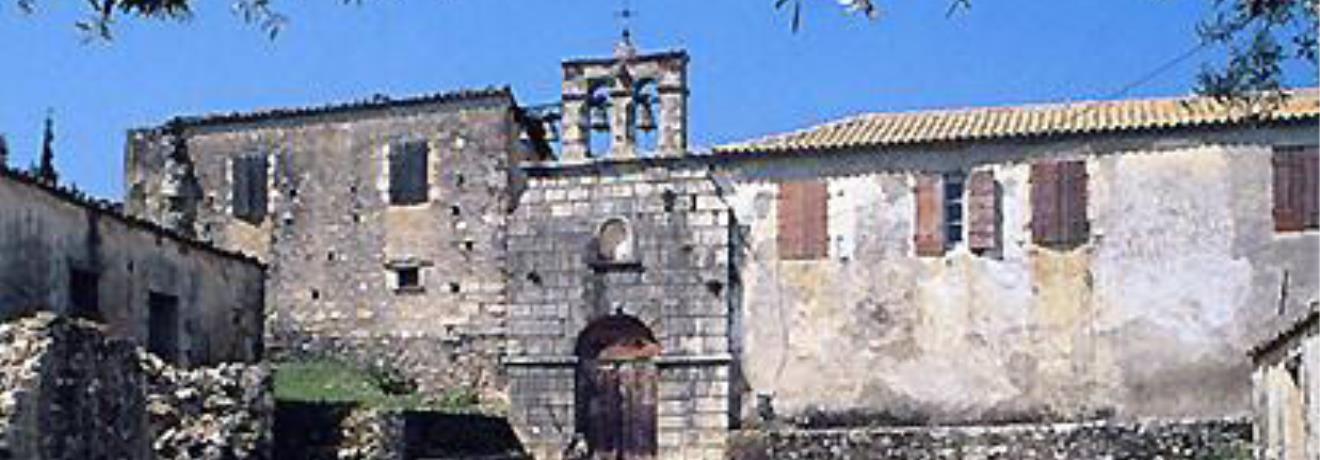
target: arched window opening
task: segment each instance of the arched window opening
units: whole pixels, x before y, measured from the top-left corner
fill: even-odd
[[[597,260],[602,263],[626,263],[633,261],[633,237],[631,229],[626,221],[621,218],[611,218],[602,224],[598,230],[596,238]]]
[[[610,113],[612,109],[609,94],[610,82],[606,80],[592,82],[590,94],[587,101],[587,124],[586,134],[588,138],[589,152],[591,156],[600,157],[607,155],[611,148],[612,143],[611,134],[611,118]]]
[[[639,152],[656,152],[658,145],[660,127],[663,123],[663,112],[660,101],[657,83],[652,79],[647,79],[639,82],[634,89],[633,105],[636,135],[636,142]]]

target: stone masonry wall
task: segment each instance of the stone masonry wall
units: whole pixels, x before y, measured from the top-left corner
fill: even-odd
[[[128,210],[161,222],[187,222],[199,238],[258,257],[269,264],[267,325],[271,349],[277,359],[292,354],[333,355],[372,366],[393,365],[427,391],[466,386],[483,388],[485,399],[501,399],[498,358],[502,346],[505,314],[504,229],[512,189],[518,186],[518,175],[512,166],[522,152],[511,94],[496,90],[395,101],[368,101],[356,105],[265,115],[203,118],[130,133],[127,168]],[[429,145],[426,201],[412,206],[389,204],[389,149],[401,141],[421,141]],[[267,156],[267,215],[255,223],[232,216],[232,158],[249,155]],[[421,289],[397,290],[396,267],[417,266]],[[197,196],[181,195],[191,219],[170,217],[168,194],[196,188]]]
[[[274,412],[268,371],[260,365],[226,364],[211,368],[176,369],[123,339],[108,338],[104,326],[45,313],[0,324],[0,459],[43,460],[105,458],[136,460],[162,459],[229,460],[270,458],[270,423]]]
[[[984,427],[918,428],[870,428],[822,430],[742,431],[733,434],[728,459],[733,460],[951,460],[974,459],[1051,460],[1138,459],[1191,460],[1251,460],[1251,423],[1238,419],[1167,421],[1122,424],[1114,423],[1097,423]]]
[[[578,337],[595,319],[621,315],[634,317],[650,329],[662,350],[658,360],[658,445],[660,458],[716,458],[722,451],[734,401],[730,365],[733,359],[730,317],[739,291],[736,279],[731,278],[731,216],[715,184],[702,166],[677,162],[654,164],[636,162],[533,166],[529,170],[529,185],[511,219],[509,239],[509,356],[505,360],[510,380],[511,420],[529,450],[539,458],[560,459],[580,428],[576,412],[582,396],[576,389]],[[602,240],[597,234],[609,221],[624,222],[628,229],[621,260],[602,265],[597,258]]]

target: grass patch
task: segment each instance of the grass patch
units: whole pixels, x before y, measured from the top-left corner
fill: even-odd
[[[397,387],[396,383],[380,375],[343,362],[331,360],[311,360],[282,362],[275,365],[274,390],[276,400],[281,401],[319,403],[355,403],[386,410],[414,410],[452,412],[469,412],[478,408],[479,400],[476,392],[470,389],[460,389],[431,395],[414,392],[400,394],[396,391],[387,391],[387,388]]]

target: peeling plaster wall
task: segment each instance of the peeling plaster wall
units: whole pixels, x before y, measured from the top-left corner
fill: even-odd
[[[519,185],[519,175],[509,166],[526,152],[520,149],[511,99],[493,96],[403,108],[370,109],[312,116],[265,119],[243,123],[192,126],[183,129],[188,159],[198,190],[195,233],[219,245],[252,254],[271,265],[268,290],[270,343],[276,353],[334,354],[373,366],[401,370],[426,390],[475,384],[497,398],[499,370],[495,362],[502,344],[505,305],[504,230],[512,193]],[[163,186],[170,181],[167,129],[130,133],[128,164],[129,209],[168,222]],[[399,141],[423,141],[429,144],[429,201],[419,205],[391,206],[388,202],[388,148]],[[231,158],[252,153],[268,154],[268,215],[256,225],[231,216]],[[403,263],[420,266],[421,291],[397,292],[393,265]]]
[[[1254,328],[1278,313],[1283,272],[1289,272],[1283,309],[1293,309],[1317,297],[1318,233],[1278,234],[1273,231],[1270,145],[1315,144],[1315,126],[1148,134],[894,149],[890,151],[763,157],[724,162],[723,170],[738,184],[732,207],[749,236],[742,271],[746,355],[742,364],[752,394],[771,396],[778,415],[798,418],[813,412],[862,415],[909,422],[1033,420],[1115,415],[1119,417],[1243,415],[1248,408],[1251,365],[1245,354]],[[1002,189],[1002,254],[975,256],[962,245],[940,258],[917,258],[913,251],[914,172],[991,169]],[[1039,248],[1030,242],[1029,162],[1045,158],[1085,159],[1089,176],[1090,242],[1068,252]],[[829,182],[829,257],[810,261],[780,261],[776,250],[778,181],[817,178]]]
[[[118,216],[59,196],[45,188],[0,174],[0,318],[7,319],[29,314],[38,309],[62,313],[72,313],[71,269],[86,270],[100,274],[98,294],[101,317],[113,334],[145,345],[148,335],[148,299],[151,292],[177,296],[179,312],[180,362],[187,365],[211,364],[224,361],[256,361],[262,354],[263,268],[252,260],[210,251],[128,222]]]

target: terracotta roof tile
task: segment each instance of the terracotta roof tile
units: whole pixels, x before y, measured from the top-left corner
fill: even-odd
[[[1208,98],[1194,97],[1106,101],[910,112],[864,114],[792,132],[716,147],[712,152],[719,154],[798,152],[823,150],[877,147],[960,141],[1183,128],[1240,123],[1248,120],[1289,121],[1320,119],[1320,88],[1289,90],[1282,100],[1274,99],[1263,104],[1223,103]]]

